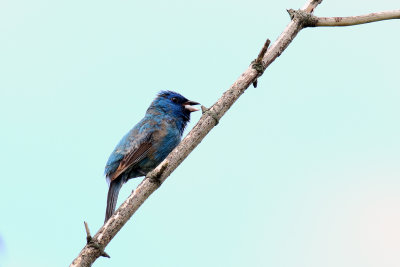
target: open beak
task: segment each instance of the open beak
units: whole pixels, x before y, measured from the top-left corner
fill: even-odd
[[[193,101],[188,101],[182,104],[185,108],[186,109],[191,112],[197,111],[200,110],[192,106],[196,105],[200,105],[200,103]]]

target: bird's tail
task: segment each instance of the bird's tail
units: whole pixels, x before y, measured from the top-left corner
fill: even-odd
[[[115,210],[117,202],[119,192],[124,182],[121,176],[118,178],[110,182],[108,194],[107,199],[107,204],[105,218],[105,222],[112,216]]]

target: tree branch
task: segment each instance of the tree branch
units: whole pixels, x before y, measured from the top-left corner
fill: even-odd
[[[91,266],[94,261],[104,253],[104,249],[112,239],[142,204],[167,178],[183,161],[189,154],[218,123],[220,119],[235,102],[244,92],[265,70],[287,47],[295,37],[299,31],[306,27],[309,27],[309,18],[315,17],[310,14],[323,0],[308,0],[301,10],[293,12],[292,20],[270,48],[267,51],[267,42],[264,46],[264,48],[258,58],[262,58],[262,62],[256,61],[253,62],[211,108],[202,107],[203,115],[195,126],[176,148],[170,153],[164,161],[145,177],[141,184],[137,187],[123,204],[118,208],[114,214],[95,235],[91,240],[98,246],[87,244],[70,266]],[[258,66],[253,65],[258,62]]]
[[[389,11],[377,12],[372,13],[358,16],[342,17],[318,17],[308,13],[302,10],[296,10],[290,9],[288,11],[291,17],[291,18],[298,17],[303,21],[305,27],[333,26],[349,26],[362,24],[391,19],[400,19],[400,10],[393,10]]]

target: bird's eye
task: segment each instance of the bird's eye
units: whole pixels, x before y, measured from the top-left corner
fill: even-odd
[[[178,103],[178,99],[175,97],[171,98],[171,99],[174,103]]]

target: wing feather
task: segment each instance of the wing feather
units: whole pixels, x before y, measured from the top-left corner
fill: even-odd
[[[110,181],[112,181],[119,177],[121,174],[129,168],[135,165],[147,156],[150,149],[151,149],[152,145],[150,142],[142,142],[136,149],[131,151],[124,156],[120,162],[119,165],[115,171],[110,175],[109,176]]]

